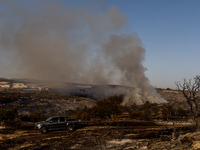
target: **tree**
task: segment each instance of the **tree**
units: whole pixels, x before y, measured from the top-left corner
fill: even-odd
[[[122,106],[121,105],[123,98],[120,96],[112,96],[105,99],[100,100],[95,103],[97,104],[90,108],[86,108],[81,110],[77,110],[74,117],[77,119],[86,120],[84,121],[95,120],[93,119],[98,120],[113,119],[114,119],[115,116],[121,114],[122,110]]]
[[[105,99],[100,100],[96,102],[96,106],[94,107],[95,109],[97,119],[98,118],[103,119],[110,118],[114,119],[115,115],[117,115],[121,114],[122,106],[120,104],[122,103],[123,99],[121,96],[112,96],[110,97],[109,97]]]
[[[190,111],[192,115],[195,122],[196,129],[199,130],[200,125],[199,122],[198,114],[199,110],[199,105],[200,99],[199,95],[200,89],[200,76],[195,76],[192,81],[192,79],[187,80],[185,79],[184,78],[183,83],[179,82],[176,82],[177,89],[181,91],[183,94],[190,108]]]

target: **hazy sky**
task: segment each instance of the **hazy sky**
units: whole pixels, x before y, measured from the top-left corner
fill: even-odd
[[[146,74],[153,86],[160,87],[171,88],[175,88],[174,81],[182,81],[183,78],[192,78],[196,75],[200,75],[200,70],[198,66],[200,65],[200,58],[199,60],[200,52],[200,0],[127,0],[123,1],[119,0],[109,0],[109,5],[116,5],[122,13],[126,16],[132,31],[136,32],[141,39],[146,50],[144,65],[147,69]]]
[[[85,1],[83,0],[60,0],[60,2],[69,7],[76,8],[86,6],[99,11],[104,11],[108,8],[114,6],[124,15],[128,23],[126,27],[123,28],[124,32],[135,32],[142,42],[143,46],[146,50],[145,57],[143,64],[146,69],[145,74],[149,79],[151,84],[156,87],[167,88],[175,88],[175,81],[181,81],[185,78],[192,78],[196,75],[200,74],[199,66],[200,62],[199,56],[200,56],[200,0],[104,0]],[[0,76],[12,78],[17,77],[24,77],[22,73],[15,74],[17,69],[13,67],[14,63],[8,60],[12,57],[13,53],[2,51],[0,49],[0,66],[1,72]],[[32,8],[30,3],[25,0],[17,0],[20,2],[24,3],[28,9]],[[0,3],[0,9],[4,9],[1,5],[2,0]],[[12,5],[13,0],[10,0],[10,5]],[[40,0],[34,0],[37,2]],[[0,24],[1,26],[2,20]]]

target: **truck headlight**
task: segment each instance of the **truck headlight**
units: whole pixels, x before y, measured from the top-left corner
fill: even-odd
[[[39,130],[41,128],[41,124],[38,124],[37,127]]]

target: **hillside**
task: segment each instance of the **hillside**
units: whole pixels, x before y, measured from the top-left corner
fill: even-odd
[[[16,129],[9,128],[0,130],[0,149],[20,149],[18,150],[26,149],[86,149],[106,149],[114,150],[129,149],[147,149],[151,150],[158,149],[193,149],[200,148],[199,138],[200,139],[199,133],[187,133],[194,131],[193,127],[190,120],[178,122],[175,121],[175,125],[172,120],[159,120],[163,118],[158,118],[151,120],[147,120],[132,118],[128,112],[124,109],[124,113],[115,117],[115,120],[106,120],[105,122],[85,121],[80,121],[80,126],[75,132],[61,131],[54,131],[47,134],[42,134],[38,131],[33,130],[35,122],[22,122]],[[45,93],[19,93],[21,92],[16,93],[2,92],[0,97],[1,107],[5,108],[16,108],[20,113],[25,114],[29,112],[40,111],[46,112],[49,116],[63,113],[66,109],[74,109],[78,108],[91,107],[97,100],[85,97],[71,96],[65,94]],[[158,92],[175,107],[186,106],[186,104],[180,91],[161,89],[157,89]],[[159,108],[162,109],[163,105]],[[137,106],[143,109],[143,107]]]
[[[134,88],[130,87],[115,85],[95,85],[75,83],[66,82],[62,83],[51,83],[43,81],[34,80],[28,79],[10,79],[0,78],[0,107],[14,109],[12,108],[16,108],[22,114],[35,111],[36,110],[43,110],[48,113],[53,112],[51,111],[61,113],[67,110],[71,109],[73,110],[79,108],[89,107],[93,106],[96,101],[114,95],[124,95],[125,91],[134,92]],[[177,106],[188,107],[183,96],[181,92],[176,90],[162,89],[158,88],[160,89],[156,89],[159,94],[171,104],[175,107]],[[9,87],[3,89],[5,86]]]
[[[73,110],[79,108],[89,107],[93,106],[96,100],[95,100],[88,98],[72,96],[63,95],[59,94],[41,93],[1,93],[0,102],[0,107],[14,109],[12,108],[16,108],[20,114],[27,114],[27,113],[36,111],[40,110],[45,112],[46,113],[51,114],[53,111],[55,116],[55,114],[60,114],[67,110],[71,109]]]
[[[184,101],[185,99],[183,96],[181,91],[174,90],[162,89],[157,89],[157,92],[168,101],[171,102],[175,102],[179,103],[180,101],[180,103]]]
[[[65,95],[67,94],[55,93],[23,93],[17,92],[12,93],[8,92],[4,92],[0,93],[0,107],[14,109],[12,108],[16,108],[19,112],[19,113],[24,114],[38,110],[42,110],[48,113],[49,114],[52,112],[57,112],[58,114],[70,109],[74,110],[75,109],[79,108],[90,107],[94,105],[96,101],[96,99],[88,98],[87,95],[83,95],[86,97],[75,96]],[[176,107],[180,106],[187,107],[187,105],[183,96],[180,92],[175,90],[157,89],[158,93],[168,101],[168,102]]]

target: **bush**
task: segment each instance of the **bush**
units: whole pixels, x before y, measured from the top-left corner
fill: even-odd
[[[129,112],[130,117],[133,119],[142,119],[144,115],[144,112],[140,110],[133,110]]]
[[[153,114],[154,114],[155,117],[159,117],[160,108],[157,106],[153,106],[151,109]]]
[[[122,110],[122,106],[120,105],[122,102],[123,98],[119,96],[113,96],[111,97],[97,101],[95,106],[94,106],[91,108],[86,108],[82,110],[78,109],[75,114],[74,117],[77,119],[79,119],[87,121],[92,120],[99,120],[110,119],[110,118],[114,119],[115,115],[117,115],[121,114]]]
[[[16,109],[11,109],[13,110],[8,109],[0,108],[0,119],[1,125],[10,126],[14,126],[16,121],[17,116],[18,118],[18,113]]]
[[[175,110],[171,104],[169,104],[165,105],[165,106],[162,110],[162,116],[164,120],[169,121],[169,119],[175,119],[176,117],[176,108]]]
[[[178,107],[177,111],[177,115],[180,116],[186,117],[187,118],[190,112],[190,111],[181,107]]]
[[[122,106],[120,105],[122,102],[123,98],[120,96],[113,96],[106,99],[103,99],[99,101],[98,100],[95,107],[94,105],[94,109],[93,112],[95,113],[94,116],[95,118],[106,119],[110,119],[110,118],[114,119],[115,115],[117,115],[121,114]]]
[[[169,113],[167,108],[163,108],[165,109],[162,109],[162,116],[164,120],[168,121],[169,117]]]
[[[151,120],[151,117],[152,113],[151,109],[147,108],[144,110],[144,119],[147,120]]]

